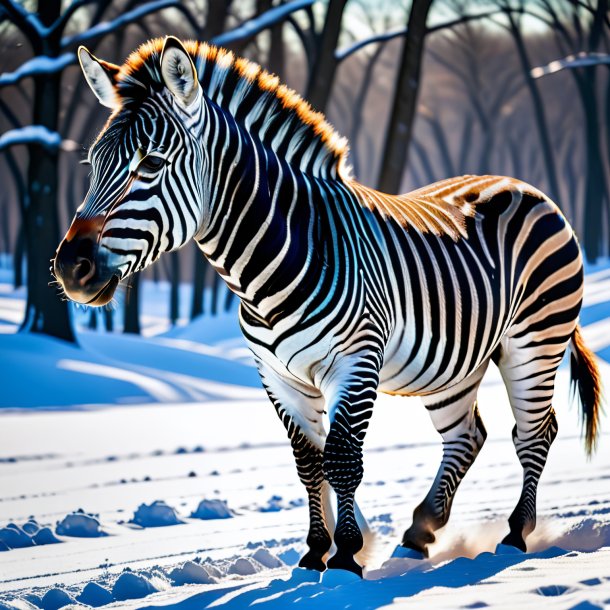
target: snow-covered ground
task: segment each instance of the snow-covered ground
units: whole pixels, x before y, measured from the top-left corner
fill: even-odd
[[[3,388],[0,397],[0,551],[0,608],[103,606],[107,608],[241,608],[280,609],[298,602],[298,607],[370,609],[419,603],[435,608],[495,608],[540,607],[592,609],[610,606],[610,432],[606,415],[599,451],[590,462],[584,457],[576,409],[569,406],[568,368],[561,369],[555,394],[560,430],[539,488],[539,527],[529,539],[528,554],[496,555],[492,551],[507,531],[506,521],[520,493],[521,472],[510,438],[513,421],[497,371],[490,370],[479,394],[480,410],[490,436],[457,494],[450,524],[440,534],[428,561],[387,560],[434,477],[440,458],[440,441],[418,400],[381,396],[366,440],[365,477],[357,498],[376,535],[365,580],[344,582],[334,575],[318,580],[294,567],[304,549],[307,521],[304,490],[298,480],[285,431],[263,393],[232,313],[166,331],[165,317],[166,287],[145,284],[142,298],[147,339],[86,331],[79,332],[80,349],[46,338],[14,334],[23,309],[23,294],[0,282],[0,368]],[[610,380],[610,268],[589,272],[582,320],[587,341],[598,352],[606,385]]]

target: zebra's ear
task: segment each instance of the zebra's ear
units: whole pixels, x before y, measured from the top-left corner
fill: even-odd
[[[165,84],[170,91],[183,106],[188,106],[195,100],[199,83],[195,66],[188,53],[179,39],[169,35],[165,40],[163,50],[161,56],[161,72]]]
[[[96,58],[82,45],[78,50],[78,56],[81,68],[88,84],[102,105],[114,110],[120,107],[120,101],[115,87],[117,76],[120,70],[119,66]]]

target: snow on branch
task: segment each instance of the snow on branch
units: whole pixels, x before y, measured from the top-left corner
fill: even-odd
[[[25,127],[14,129],[4,133],[0,138],[0,151],[16,145],[22,145],[37,144],[43,147],[49,151],[56,151],[59,149],[67,151],[72,151],[77,149],[78,145],[71,140],[62,140],[60,134],[40,125],[31,125]]]
[[[572,69],[606,64],[610,64],[610,54],[580,52],[574,55],[570,55],[562,59],[555,60],[544,66],[533,68],[529,74],[535,79],[567,69]]]
[[[219,35],[211,39],[212,44],[221,46],[249,38],[274,25],[281,22],[293,13],[301,9],[306,8],[314,4],[316,0],[295,0],[271,9],[259,16],[251,19],[230,31]]]
[[[74,48],[78,45],[89,42],[97,38],[111,33],[152,13],[158,12],[167,8],[176,8],[180,4],[179,0],[154,0],[127,12],[116,18],[110,21],[100,23],[90,28],[84,32],[67,37],[62,38],[61,45],[62,49]]]
[[[15,84],[24,78],[30,77],[42,74],[50,74],[60,72],[69,65],[76,63],[76,55],[73,53],[66,53],[54,58],[43,56],[35,57],[25,62],[14,72],[6,73],[0,75],[0,87]]]
[[[402,28],[400,29],[373,36],[359,41],[342,49],[336,50],[335,55],[336,62],[340,62],[359,50],[364,47],[377,42],[386,42],[395,38],[404,36],[408,33],[408,28]]]
[[[364,47],[376,43],[384,43],[395,38],[406,36],[408,32],[407,27],[375,35],[352,44],[336,51],[335,56],[336,61],[340,62]],[[451,21],[431,26],[426,29],[426,35],[447,29],[476,20],[482,19],[496,15],[500,10],[470,15],[463,15]]]

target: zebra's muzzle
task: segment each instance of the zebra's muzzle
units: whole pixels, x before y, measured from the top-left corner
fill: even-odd
[[[98,239],[101,228],[101,222],[84,224],[76,220],[59,247],[54,260],[53,272],[67,297],[78,303],[94,306],[101,306],[107,304],[112,298],[120,280],[120,274],[107,264],[106,254],[99,246]]]
[[[119,278],[117,275],[113,275],[110,280],[102,290],[94,297],[85,304],[95,306],[101,306],[105,305],[110,302],[112,298],[119,283]]]

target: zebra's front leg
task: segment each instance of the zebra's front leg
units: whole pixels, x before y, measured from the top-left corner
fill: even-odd
[[[299,567],[320,571],[326,570],[325,558],[332,544],[332,540],[329,532],[325,507],[328,484],[324,479],[323,468],[323,449],[325,436],[323,420],[324,401],[319,391],[282,377],[261,361],[256,361],[264,386],[270,399],[287,431],[291,444],[299,478],[305,487],[308,495],[309,517],[309,529],[307,540],[309,550],[300,560]]]
[[[355,510],[355,493],[363,477],[362,447],[376,395],[378,380],[379,361],[374,355],[370,357],[362,356],[354,362],[347,376],[337,383],[333,383],[331,393],[327,394],[327,402],[330,406],[329,413],[331,425],[324,449],[324,475],[337,495],[337,522],[334,534],[334,540],[337,550],[327,563],[327,568],[348,570],[362,577],[362,568],[353,557],[363,548],[363,537],[356,519]]]
[[[323,453],[311,444],[303,434],[299,433],[292,436],[291,441],[299,478],[306,488],[308,496],[309,516],[309,532],[306,540],[309,550],[299,561],[299,566],[305,568],[322,572],[326,569],[325,558],[332,544],[332,540],[328,528],[326,517],[324,494],[329,492],[324,488],[329,484],[324,480],[323,467]]]
[[[478,411],[476,400],[476,394],[487,365],[485,364],[471,376],[448,390],[425,397],[424,403],[437,430],[443,438],[443,457],[434,481],[424,500],[414,509],[412,525],[405,531],[401,545],[396,550],[394,556],[428,557],[428,545],[435,542],[435,531],[446,525],[449,518],[453,499],[459,485],[477,456],[486,438],[486,431]]]

